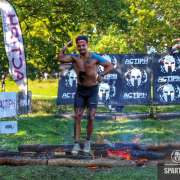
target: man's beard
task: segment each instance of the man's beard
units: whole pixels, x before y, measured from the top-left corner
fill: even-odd
[[[83,51],[79,51],[79,53],[82,55],[84,55],[88,52],[85,50],[81,50]]]

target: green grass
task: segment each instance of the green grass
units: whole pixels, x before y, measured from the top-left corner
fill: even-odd
[[[94,131],[92,139],[95,142],[103,139],[107,139],[113,142],[132,142],[135,136],[141,134],[140,143],[150,143],[171,142],[180,142],[180,125],[179,121],[180,119],[176,119],[168,121],[162,121],[149,119],[143,120],[127,120],[116,120],[100,121],[98,120],[94,122]],[[64,144],[73,143],[73,119],[67,119],[56,117],[52,115],[44,114],[31,114],[33,115],[24,116],[20,117],[18,121],[18,133],[9,135],[0,135],[0,147],[4,149],[17,149],[18,146],[22,144]],[[86,127],[87,121],[82,119],[82,127],[81,136],[84,140],[86,136]]]
[[[29,90],[32,91],[33,98],[39,98],[37,99],[41,98],[45,99],[46,98],[50,99],[51,98],[55,98],[57,97],[58,87],[58,80],[56,79],[49,79],[51,80],[46,80],[38,81],[40,80],[30,81],[29,79]]]
[[[18,167],[14,167],[2,166],[4,167],[0,167],[0,176],[1,180],[93,180],[111,180],[141,180],[139,179],[146,180],[156,180],[157,178],[157,168],[153,166],[145,167],[136,167],[134,168],[130,167],[126,167],[107,169],[108,168],[102,169],[92,170],[85,168],[70,168],[66,167],[50,166],[30,166]]]
[[[57,97],[58,85],[58,79],[51,79],[47,80],[37,80],[31,81],[33,80],[28,80],[28,90],[32,92],[33,98],[34,99],[48,99],[55,98]],[[17,92],[19,90],[17,84],[16,86],[15,82],[9,79],[7,79],[6,82],[6,92]]]

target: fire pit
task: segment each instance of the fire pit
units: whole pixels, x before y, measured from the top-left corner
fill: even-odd
[[[92,144],[92,155],[89,159],[79,158],[74,158],[70,153],[73,145],[45,145],[41,144],[29,145],[23,145],[19,146],[18,151],[0,151],[0,165],[25,165],[40,164],[49,165],[70,166],[93,167],[97,167],[132,166],[141,166],[147,164],[152,164],[152,163],[156,164],[159,162],[170,161],[171,153],[176,150],[180,149],[180,144],[171,144],[149,145],[133,143],[115,143],[111,145],[105,144]]]

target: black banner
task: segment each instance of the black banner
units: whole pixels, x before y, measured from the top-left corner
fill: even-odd
[[[118,99],[119,101],[120,92],[119,87],[120,89],[121,82],[121,78],[119,72],[118,74],[119,66],[119,62],[118,64],[119,58],[119,56],[117,55],[112,55],[114,54],[109,55],[105,54],[107,55],[102,55],[102,57],[103,57],[112,63],[114,67],[114,69],[111,73],[107,74],[104,78],[104,81],[99,84],[99,104],[104,104],[108,106],[111,105],[115,105],[115,106],[119,104]],[[103,67],[101,66],[98,68],[102,71],[103,71]]]
[[[133,55],[127,54],[129,55],[120,55],[119,62],[118,60],[119,66],[119,71],[121,74],[122,81],[121,84],[122,85],[118,88],[122,90],[121,91],[119,98],[119,103],[126,104],[149,104],[150,102],[150,67],[149,69],[150,60],[148,56],[147,55],[137,54]]]
[[[103,81],[99,85],[99,104],[104,104],[108,106],[120,106],[126,104],[148,104],[152,103],[161,104],[180,104],[180,58],[179,54],[173,55],[155,55],[151,56],[144,54],[126,54],[122,55],[112,54],[104,54],[103,57],[109,61],[114,65],[114,70],[110,73],[105,76]],[[77,86],[77,76],[71,65],[70,68],[66,68],[59,82],[57,105],[66,104],[73,104],[75,94]],[[153,74],[153,93],[151,96],[151,78]],[[103,67],[99,66],[99,71],[103,71]]]
[[[60,105],[67,104],[71,104],[73,103],[76,90],[77,86],[77,76],[73,68],[71,67],[67,69],[63,72],[63,73],[61,77],[61,80],[59,80],[58,91],[58,95],[57,104]]]
[[[116,55],[102,55],[104,58],[111,62],[114,66],[114,70],[110,73],[105,76],[103,81],[99,84],[99,94],[98,92],[99,98],[99,104],[112,105],[117,105],[120,93],[119,89],[120,85],[120,81],[121,79],[118,72],[119,67],[117,66],[119,65],[117,61],[118,61]],[[61,80],[59,82],[58,96],[57,103],[58,105],[67,104],[72,104],[74,99],[75,91],[76,93],[77,83],[77,76],[72,66],[69,68],[68,68],[63,72]],[[98,70],[99,71],[103,71],[103,67],[99,65]]]
[[[154,92],[154,96],[153,100],[155,104],[176,104],[180,103],[180,54],[175,54],[173,55],[167,54],[163,55],[157,55],[154,57],[153,66],[153,75],[154,79],[153,84]]]

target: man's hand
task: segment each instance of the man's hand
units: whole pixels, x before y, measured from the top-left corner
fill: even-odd
[[[69,55],[65,55],[65,50],[66,52],[67,48],[72,46],[72,41],[69,41],[60,51],[58,55],[58,58],[61,63],[68,63],[73,62],[74,59]]]
[[[104,73],[103,72],[99,72],[97,76],[97,80],[98,82],[102,82],[104,78]]]
[[[73,44],[72,40],[68,42],[61,50],[64,54],[65,52],[67,49],[67,48],[72,46]]]
[[[73,43],[73,41],[71,40],[65,45],[68,47],[72,47]]]

